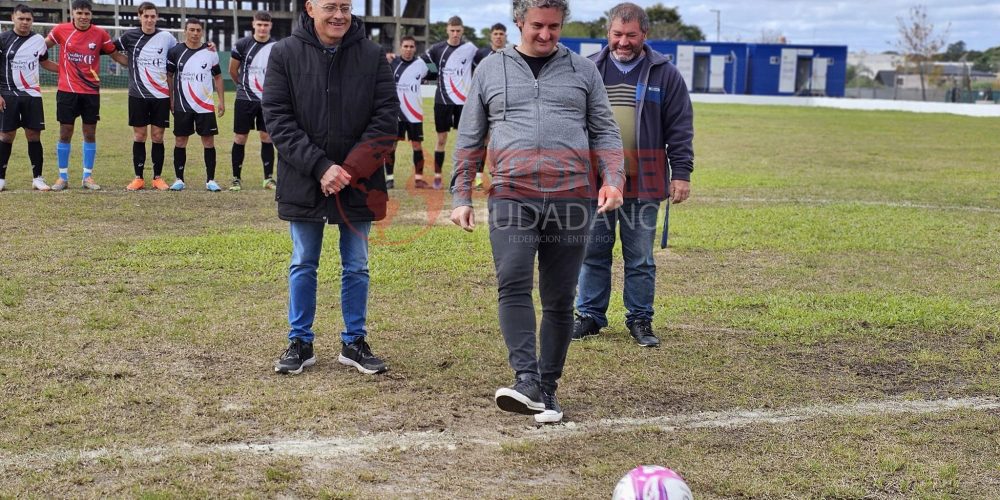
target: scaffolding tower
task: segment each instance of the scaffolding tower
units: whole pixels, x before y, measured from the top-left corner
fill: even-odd
[[[238,39],[252,34],[252,18],[257,11],[268,11],[272,17],[272,36],[279,39],[289,36],[298,24],[300,14],[305,11],[305,0],[284,1],[264,0],[154,0],[161,20],[159,26],[163,28],[181,28],[185,18],[194,17],[205,21],[205,40],[214,42],[222,51],[228,51]],[[360,5],[354,5],[354,14],[364,19],[368,37],[391,52],[398,49],[399,37],[409,34],[416,37],[420,51],[426,46],[429,29],[429,0],[380,0],[376,6],[372,0],[364,0],[364,12],[358,12]],[[120,30],[140,26],[136,9],[143,0],[121,0],[117,2],[93,1],[94,24],[119,28],[113,36],[119,34]],[[11,11],[20,2],[34,9],[36,22],[60,23],[70,20],[71,1],[47,0],[22,1],[0,0],[0,15]]]

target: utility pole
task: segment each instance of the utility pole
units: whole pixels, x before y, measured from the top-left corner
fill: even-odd
[[[721,11],[718,9],[710,9],[710,12],[714,12],[716,16],[716,42],[720,42],[721,20]]]

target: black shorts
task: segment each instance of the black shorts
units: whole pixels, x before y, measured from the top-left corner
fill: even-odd
[[[84,94],[69,92],[57,91],[57,121],[61,124],[74,124],[77,117],[81,117],[84,124],[96,124],[100,119],[100,94]]]
[[[128,125],[134,127],[143,127],[151,125],[165,129],[169,127],[170,107],[170,98],[144,98],[129,96],[128,101]]]
[[[8,95],[4,95],[5,104],[5,108],[0,114],[0,131],[5,132],[9,132],[14,131],[19,128],[24,128],[30,130],[44,130],[45,126],[44,121],[43,102],[41,97]]]
[[[439,104],[435,103],[434,107],[435,127],[437,133],[449,132],[452,128],[458,129],[460,117],[463,109],[463,105],[443,104]]]
[[[174,112],[175,125],[173,131],[174,136],[190,136],[196,132],[200,136],[213,136],[218,134],[218,127],[215,113]]]
[[[236,99],[235,104],[234,127],[234,133],[239,134],[247,134],[252,130],[257,130],[263,132],[267,132],[260,102]]]
[[[423,129],[423,122],[412,123],[404,120],[398,120],[398,141],[406,140],[408,136],[410,141],[422,142],[424,140]]]

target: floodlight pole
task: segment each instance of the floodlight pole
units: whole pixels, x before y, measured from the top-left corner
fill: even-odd
[[[710,12],[714,12],[716,16],[716,42],[720,42],[721,20],[721,10],[717,9],[710,9]]]

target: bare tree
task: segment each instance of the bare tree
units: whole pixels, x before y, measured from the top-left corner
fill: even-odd
[[[776,30],[766,29],[766,28],[761,30],[761,33],[757,40],[757,43],[770,44],[783,44],[787,42],[785,38],[780,31]]]
[[[905,20],[901,15],[897,17],[899,36],[896,46],[904,57],[905,62],[915,65],[919,73],[923,100],[926,101],[926,76],[933,57],[941,51],[946,45],[946,41],[950,25],[946,27],[942,33],[938,34],[934,32],[935,26],[929,21],[926,5],[917,5],[909,8],[909,17]]]

